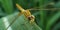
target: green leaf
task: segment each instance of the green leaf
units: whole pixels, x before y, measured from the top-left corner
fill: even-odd
[[[2,9],[0,7],[0,15],[1,17],[6,15],[7,14],[3,13]]]
[[[4,30],[5,29],[4,24],[5,23],[1,20],[3,19],[0,19],[0,30]]]
[[[13,10],[13,5],[12,0],[2,0],[1,3],[2,1],[2,6],[7,14],[11,14],[12,13],[14,9]]]
[[[10,26],[10,29],[15,30],[43,30],[35,23],[30,24],[30,22],[22,13],[22,15],[18,17],[14,23]],[[6,25],[8,26],[16,17],[18,14],[18,12],[15,13],[11,15],[9,15],[7,16],[2,18],[1,20],[6,23],[3,24],[6,26],[3,26],[7,28]]]
[[[44,23],[46,16],[46,11],[44,10],[40,10],[40,24],[43,29],[44,27],[44,25],[45,21]],[[45,0],[40,0],[40,5],[39,3],[40,7],[39,5],[40,9],[45,9],[43,8]]]
[[[58,22],[53,28],[53,30],[60,30],[60,22]]]
[[[56,8],[60,8],[60,1],[59,1],[53,6]]]
[[[60,12],[59,10],[56,14],[49,19],[48,18],[49,22],[48,20],[46,27],[46,30],[50,30],[51,26],[55,23],[60,16]]]

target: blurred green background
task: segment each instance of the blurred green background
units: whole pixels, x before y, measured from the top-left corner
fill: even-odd
[[[16,19],[16,21],[6,30],[60,30],[60,0],[0,0],[0,30],[5,30],[14,19],[15,17]],[[25,16],[23,14],[17,18],[16,17],[20,11],[16,8],[16,3],[18,3],[20,5],[25,9],[31,9],[30,12],[33,13],[31,14],[35,16],[35,23],[34,24],[30,24],[28,20],[27,21],[27,17],[26,19]],[[25,23],[26,21],[26,25]],[[47,9],[48,9],[48,10],[47,11]]]

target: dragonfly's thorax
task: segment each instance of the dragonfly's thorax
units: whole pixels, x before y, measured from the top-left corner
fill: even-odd
[[[31,14],[29,10],[25,10],[24,13],[24,14],[26,17],[31,16]]]
[[[32,15],[31,14],[29,10],[26,10],[22,13],[24,13],[25,17],[29,19],[30,20],[34,19],[35,17]]]

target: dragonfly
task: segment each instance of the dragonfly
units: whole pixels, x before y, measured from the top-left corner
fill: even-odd
[[[6,30],[13,24],[20,15],[24,14],[26,18],[30,21],[30,23],[34,22],[35,16],[31,14],[31,12],[27,9],[28,10],[23,9],[20,5],[16,4],[16,7],[22,12],[18,13],[18,15],[16,17],[10,24],[7,28]]]
[[[31,12],[27,9],[28,10],[23,9],[20,5],[16,4],[17,8],[21,11],[21,14],[24,14],[27,19],[30,20],[30,23],[34,21],[35,17],[35,16],[31,14]]]
[[[13,24],[20,15],[24,14],[26,18],[30,21],[30,23],[34,22],[35,18],[35,16],[31,14],[30,10],[51,10],[60,9],[60,8],[56,8],[48,9],[39,9],[39,8],[41,7],[37,7],[38,9],[35,9],[37,8],[26,9],[26,10],[22,8],[19,4],[16,4],[16,6],[19,10],[20,11],[22,12],[19,12],[15,19],[13,20],[7,28],[6,30]]]

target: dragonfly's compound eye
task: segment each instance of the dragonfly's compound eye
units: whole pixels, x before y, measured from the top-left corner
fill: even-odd
[[[30,16],[28,16],[29,21],[30,20],[31,20],[36,18],[32,15]]]

